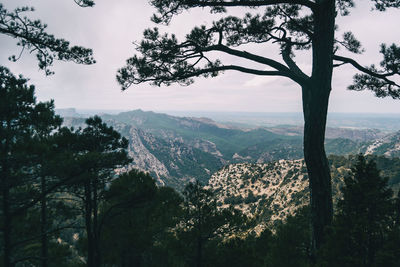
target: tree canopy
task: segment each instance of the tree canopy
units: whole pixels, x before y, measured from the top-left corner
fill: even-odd
[[[95,62],[92,49],[86,48],[79,46],[71,46],[69,41],[55,36],[46,32],[47,24],[42,23],[40,20],[28,17],[30,13],[34,11],[34,7],[19,7],[11,11],[7,10],[0,2],[0,33],[11,37],[17,40],[17,46],[21,47],[20,55],[11,55],[8,60],[15,61],[19,60],[25,50],[36,55],[39,68],[44,71],[46,75],[50,75],[54,73],[50,68],[55,60],[76,62],[78,64],[94,64]],[[90,0],[74,0],[78,5],[84,7],[93,6],[94,2]]]
[[[226,13],[229,7],[247,7],[251,10],[241,18],[229,15],[219,20],[212,22],[212,26],[201,25],[197,26],[180,42],[174,34],[163,34],[156,28],[145,30],[143,40],[136,47],[138,54],[128,59],[126,66],[119,70],[117,78],[123,89],[127,89],[130,85],[146,82],[156,85],[177,83],[187,85],[194,82],[194,77],[202,76],[204,77],[215,76],[226,70],[234,70],[256,75],[275,76],[282,76],[287,77],[301,85],[308,82],[310,77],[304,73],[294,60],[296,51],[311,49],[317,33],[315,27],[315,13],[325,1],[310,1],[306,0],[290,1],[190,1],[186,0],[166,1],[155,0],[150,3],[158,10],[152,19],[156,23],[168,25],[175,15],[179,14],[190,8],[203,7],[210,7],[210,12],[217,13]],[[354,76],[354,83],[349,86],[349,90],[373,90],[378,97],[389,96],[393,98],[400,98],[399,85],[395,77],[399,75],[400,47],[395,44],[387,45],[382,43],[380,52],[383,58],[379,65],[363,66],[353,59],[339,54],[341,47],[355,54],[363,54],[362,46],[353,33],[348,30],[340,38],[336,37],[334,41],[335,46],[330,56],[335,61],[334,68],[347,64],[352,65],[359,73]],[[255,43],[259,44],[274,43],[280,47],[282,61],[273,60],[266,55],[260,55],[238,49],[247,43]],[[220,60],[211,60],[207,54],[214,51],[242,58],[265,65],[269,70],[251,68],[241,65],[225,64]],[[337,1],[335,11],[338,15],[347,16],[355,5],[353,0]],[[400,8],[400,3],[396,1],[381,1],[375,0],[374,5],[376,11],[384,11],[388,8]]]

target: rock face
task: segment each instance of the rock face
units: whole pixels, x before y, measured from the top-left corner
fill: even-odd
[[[160,138],[153,134],[133,126],[125,126],[121,127],[121,132],[129,141],[128,153],[134,162],[128,168],[134,168],[148,172],[154,177],[159,185],[168,185],[180,190],[190,181],[198,179],[204,183],[208,180],[209,176],[225,163],[216,149],[214,144],[210,142],[200,140],[196,142],[197,146],[186,143],[183,139],[178,137]]]
[[[142,141],[144,139],[151,140],[151,137],[147,136],[144,132],[138,129],[131,127],[129,131],[129,155],[133,160],[133,164],[129,167],[144,170],[151,170],[158,183],[165,186],[165,182],[162,179],[162,177],[169,177],[169,172],[165,165],[154,156],[145,146]]]

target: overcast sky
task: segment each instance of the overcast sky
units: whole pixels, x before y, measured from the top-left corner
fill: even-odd
[[[6,8],[10,9],[22,5],[34,6],[37,10],[30,14],[30,18],[38,18],[48,25],[48,32],[68,40],[73,44],[92,48],[97,61],[95,65],[85,66],[62,62],[57,62],[53,68],[55,75],[47,77],[38,68],[34,57],[26,52],[18,62],[14,63],[7,60],[10,55],[19,54],[20,48],[16,46],[16,40],[6,36],[0,36],[0,63],[8,67],[16,74],[22,74],[30,79],[31,84],[36,85],[36,93],[40,101],[54,99],[57,108],[132,110],[132,109],[159,110],[247,111],[256,112],[301,112],[301,95],[300,88],[288,79],[283,78],[254,76],[235,72],[227,72],[213,79],[197,78],[195,84],[188,87],[176,85],[168,87],[155,87],[145,84],[133,86],[123,93],[115,79],[117,69],[125,65],[125,60],[135,53],[132,42],[141,40],[143,29],[156,26],[149,20],[154,10],[146,0],[96,0],[95,8],[80,8],[71,0],[2,0]],[[378,52],[380,43],[399,43],[400,29],[400,10],[391,10],[384,13],[371,12],[365,0],[358,0],[351,16],[339,18],[337,22],[341,32],[352,30],[362,43],[367,52],[357,58],[362,65],[379,64],[380,56]],[[350,66],[345,66],[335,70],[333,86],[329,108],[330,112],[395,113],[400,113],[400,100],[378,99],[370,92],[353,92],[345,89],[351,82],[354,71]],[[169,27],[161,27],[163,31],[173,32],[182,37],[194,26],[200,24],[210,25],[213,18],[206,9],[198,9],[183,14],[177,17]],[[247,46],[246,50],[279,59],[276,48],[262,45],[260,46]],[[306,71],[310,71],[310,57],[304,54],[296,58],[297,63]],[[223,57],[224,63],[243,63],[233,58]],[[246,10],[236,9],[231,12],[237,15],[243,14]],[[347,55],[342,49],[340,54]]]

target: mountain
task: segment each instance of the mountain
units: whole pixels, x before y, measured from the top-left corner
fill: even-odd
[[[231,164],[224,167],[216,173],[212,175],[207,186],[215,191],[218,199],[219,206],[224,207],[229,205],[233,205],[248,215],[256,219],[259,225],[266,225],[285,218],[288,214],[293,214],[298,208],[308,204],[309,200],[309,194],[307,172],[305,165],[304,160],[281,160],[266,163],[254,164],[247,163]],[[330,156],[329,160],[331,167],[332,182],[334,199],[335,204],[340,196],[339,192],[344,183],[344,177],[350,174],[352,165],[356,160],[356,156],[345,157],[343,156]],[[378,169],[382,170],[382,175],[389,178],[389,185],[397,192],[400,187],[400,158],[388,158],[381,156],[367,156],[368,160],[375,159]]]
[[[206,118],[177,117],[158,113],[137,110],[114,115],[102,115],[103,120],[111,125],[129,140],[129,154],[133,159],[133,163],[130,167],[148,171],[156,178],[159,184],[172,186],[181,190],[185,184],[196,179],[206,184],[212,174],[223,166],[231,162],[243,162],[249,159],[241,159],[238,152],[258,144],[278,140],[281,144],[286,140],[297,140],[297,143],[301,143],[301,136],[288,136],[274,133],[266,129],[261,128],[253,129],[240,129],[226,125],[220,124]],[[78,124],[78,120],[67,120],[71,125]]]
[[[281,159],[290,160],[297,160],[303,158],[302,126],[281,126],[253,128],[245,128],[219,123],[207,118],[181,117],[139,110],[113,114],[102,114],[101,116],[105,122],[112,126],[129,140],[129,153],[133,160],[133,164],[128,168],[136,168],[150,172],[160,185],[168,185],[180,190],[188,182],[196,179],[206,185],[211,175],[227,164],[236,163],[264,163]],[[380,149],[375,149],[373,153],[379,154],[381,150],[386,153],[385,146],[395,151],[390,155],[397,155],[396,145],[400,143],[394,134],[388,136],[377,130],[365,129],[327,128],[326,150],[328,154],[345,155],[368,151],[368,147],[373,146],[377,140],[387,140],[386,145]],[[73,115],[64,118],[64,125],[78,127],[84,127],[84,116],[77,116],[75,110],[68,110],[63,113]]]
[[[366,154],[370,154],[383,155],[389,157],[400,157],[400,131],[393,133],[378,139],[363,146],[362,148],[362,152]]]

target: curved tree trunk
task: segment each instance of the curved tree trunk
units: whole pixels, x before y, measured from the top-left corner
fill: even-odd
[[[329,98],[329,92],[321,92],[320,88],[303,88],[303,108],[305,124],[304,125],[304,156],[308,171],[309,180],[311,212],[312,234],[312,249],[313,253],[324,243],[324,228],[332,223],[333,209],[332,204],[331,181],[330,171],[328,161],[326,157],[324,146],[326,118],[327,112],[327,102]]]
[[[312,255],[318,250],[324,242],[324,231],[325,227],[331,224],[333,215],[332,195],[330,170],[324,147],[325,133],[327,113],[332,80],[333,66],[334,37],[335,17],[335,0],[317,0],[318,6],[314,11],[314,31],[312,49],[313,53],[312,72],[310,80],[308,84],[303,85],[302,90],[304,121],[304,156],[308,171],[310,186],[311,219],[312,229]]]

